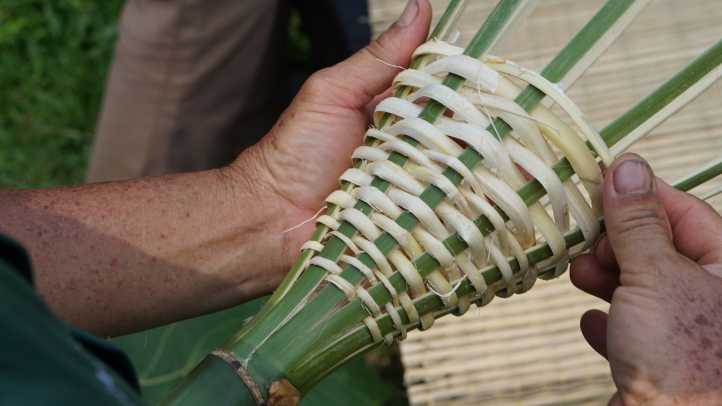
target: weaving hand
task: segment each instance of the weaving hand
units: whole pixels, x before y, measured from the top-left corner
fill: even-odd
[[[431,16],[431,7],[427,1],[411,2],[400,19],[375,41],[347,60],[313,75],[304,85],[295,99],[270,132],[260,143],[243,154],[230,166],[247,179],[253,179],[255,186],[264,185],[260,193],[271,193],[267,200],[281,205],[289,229],[286,244],[288,255],[284,269],[290,267],[298,255],[300,245],[309,239],[315,226],[311,220],[325,204],[325,198],[338,187],[338,176],[349,167],[351,154],[362,143],[363,135],[373,122],[372,117],[375,106],[390,94],[387,90],[401,66],[406,67],[415,48],[426,40]]]
[[[718,404],[722,395],[719,384],[722,371],[722,343],[721,339],[722,301],[722,218],[706,203],[655,178],[647,163],[638,156],[626,155],[617,159],[607,172],[604,193],[604,208],[607,233],[598,242],[594,253],[581,256],[572,261],[571,278],[576,286],[611,303],[609,314],[594,310],[585,314],[581,322],[582,331],[592,347],[609,360],[618,391],[610,405],[656,404]]]

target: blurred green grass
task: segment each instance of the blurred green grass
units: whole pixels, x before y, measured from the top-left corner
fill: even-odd
[[[83,182],[94,128],[101,101],[107,69],[112,55],[118,17],[122,4],[122,0],[64,0],[55,2],[48,0],[0,0],[0,187],[28,188],[78,184]]]

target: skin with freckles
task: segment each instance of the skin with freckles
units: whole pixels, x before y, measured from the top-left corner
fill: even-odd
[[[284,232],[314,216],[332,191],[338,188],[338,176],[351,165],[349,158],[371,123],[371,112],[385,95],[399,69],[379,62],[377,58],[393,65],[408,66],[412,51],[426,39],[432,10],[427,0],[413,0],[398,22],[366,48],[340,64],[317,73],[310,78],[270,133],[257,145],[246,151],[229,167],[211,171],[53,189],[0,191],[0,231],[22,242],[29,251],[34,268],[37,290],[61,319],[103,337],[121,335],[224,309],[272,292],[299,254],[300,246],[313,234],[314,222]]]
[[[577,257],[571,264],[571,281],[580,289],[610,302],[609,315],[597,310],[588,311],[581,320],[582,332],[592,347],[608,359],[618,392],[610,401],[610,405],[722,405],[722,217],[709,205],[693,196],[675,189],[654,177],[647,163],[639,156],[628,154],[617,159],[605,175],[604,208],[607,233],[598,240],[594,253]]]

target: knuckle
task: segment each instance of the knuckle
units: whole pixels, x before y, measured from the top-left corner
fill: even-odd
[[[370,60],[373,61],[378,60],[395,65],[404,65],[408,64],[408,60],[404,60],[400,52],[399,53],[400,47],[399,39],[392,35],[388,35],[388,32],[375,39],[364,48],[364,52],[367,52],[370,56]]]
[[[325,68],[315,72],[306,81],[304,85],[305,90],[311,92],[321,92],[326,91],[323,89],[327,89],[329,85],[333,84],[334,80],[334,74],[332,68]]]
[[[644,286],[651,287],[655,286],[659,289],[663,289],[664,286],[672,286],[676,289],[676,283],[683,272],[680,271],[687,268],[688,264],[681,260],[681,256],[672,250],[643,250],[632,257],[625,259],[620,265],[621,272],[620,277],[620,282],[626,286]]]
[[[669,232],[668,221],[665,213],[648,207],[631,207],[620,215],[615,223],[614,228],[616,233],[632,234],[639,235],[642,239],[645,236],[656,236],[661,232],[668,234]]]
[[[664,301],[664,294],[657,289],[655,285],[650,285],[648,281],[640,280],[639,283],[629,283],[615,290],[613,296],[613,300],[617,306],[640,308],[651,310],[656,310],[660,301]]]
[[[705,213],[705,212],[711,214],[712,218],[718,222],[722,219],[716,209],[707,201],[695,197],[693,203],[693,207],[695,211]]]
[[[375,39],[368,45],[364,49],[374,58],[383,60],[388,53],[389,43],[388,45],[389,40],[386,35],[383,35],[376,39]]]
[[[656,274],[661,270],[669,268],[676,268],[682,265],[679,260],[679,255],[677,255],[676,251],[658,250],[642,250],[633,257],[626,259],[626,263],[620,266],[631,268],[638,271],[642,271]]]
[[[308,106],[309,104],[329,106],[338,105],[340,102],[339,95],[345,93],[346,87],[342,76],[336,71],[334,67],[330,67],[319,70],[308,78],[294,100],[294,102],[303,102]]]

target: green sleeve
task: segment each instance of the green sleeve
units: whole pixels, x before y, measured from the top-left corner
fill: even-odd
[[[122,375],[135,377],[132,369],[126,372],[127,359],[123,353],[111,344],[85,333],[70,329],[56,318],[33,289],[30,262],[22,246],[0,234],[0,405],[142,405],[136,382],[128,382]],[[119,370],[112,368],[114,364],[121,365]],[[104,358],[103,362],[96,354]]]

